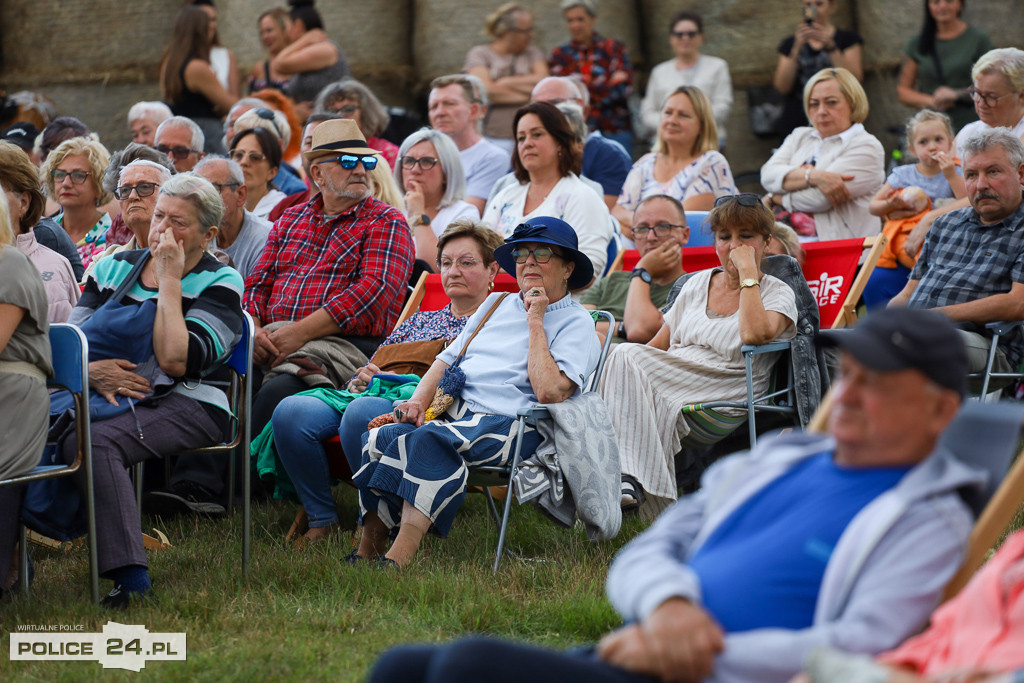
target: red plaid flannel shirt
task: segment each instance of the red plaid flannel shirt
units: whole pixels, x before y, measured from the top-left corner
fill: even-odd
[[[398,210],[371,197],[357,204],[347,212],[324,219],[322,195],[317,194],[311,201],[288,210],[273,227],[261,256],[246,281],[244,303],[246,310],[263,324],[281,321],[299,321],[323,307],[346,335],[386,337],[394,327],[402,308],[414,258],[414,245],[406,219]]]

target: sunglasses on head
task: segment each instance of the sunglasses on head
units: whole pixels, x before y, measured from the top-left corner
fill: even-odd
[[[749,193],[741,193],[734,195],[726,195],[715,198],[713,206],[717,208],[735,199],[740,206],[751,207],[762,205],[761,198],[757,194]]]
[[[343,169],[350,170],[355,168],[358,163],[362,163],[365,170],[370,171],[374,170],[378,162],[377,156],[367,155],[341,154],[340,156],[327,158],[317,162],[320,163],[337,162]]]

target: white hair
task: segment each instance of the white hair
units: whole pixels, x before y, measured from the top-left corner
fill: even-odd
[[[157,129],[154,140],[158,140],[162,131],[166,129],[175,128],[184,128],[190,131],[192,135],[191,149],[202,152],[205,145],[205,136],[200,126],[190,119],[182,116],[173,116],[160,124]]]
[[[141,101],[134,104],[128,111],[127,120],[130,127],[135,121],[143,119],[148,119],[157,125],[171,118],[173,114],[169,107],[164,103],[159,101]]]
[[[144,159],[135,159],[121,168],[118,179],[120,183],[123,179],[125,172],[129,169],[135,167],[147,167],[155,169],[158,172],[160,184],[164,183],[172,177],[172,173],[167,168],[160,164],[150,160]]]

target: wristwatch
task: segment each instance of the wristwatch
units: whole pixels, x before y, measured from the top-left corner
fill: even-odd
[[[631,279],[638,277],[644,282],[650,285],[652,282],[652,276],[644,267],[638,267],[634,268],[631,274]]]
[[[741,281],[739,288],[741,290],[749,287],[760,286],[760,282],[754,278],[746,278]]]
[[[429,216],[425,213],[419,215],[418,220],[415,221],[419,224],[428,226],[431,224],[431,220]]]

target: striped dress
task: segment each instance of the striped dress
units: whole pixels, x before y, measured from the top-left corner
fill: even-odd
[[[721,267],[696,273],[686,284],[664,318],[671,331],[669,351],[632,343],[619,344],[610,351],[599,389],[608,406],[617,437],[622,473],[634,476],[649,495],[672,500],[677,498],[674,457],[691,428],[679,410],[686,404],[723,400],[744,400],[746,396],[745,362],[742,355],[738,312],[723,317],[708,311],[708,293],[712,274],[722,272]],[[779,312],[794,322],[777,339],[784,340],[794,337],[797,312],[794,293],[784,282],[769,275],[763,275],[760,288],[765,310]],[[753,365],[755,391],[764,391],[778,353],[756,355]]]

